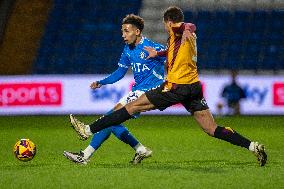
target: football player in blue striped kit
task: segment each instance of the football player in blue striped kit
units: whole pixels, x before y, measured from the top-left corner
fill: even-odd
[[[109,113],[113,111],[121,108],[131,101],[135,100],[145,92],[160,85],[164,80],[164,67],[165,57],[158,57],[154,59],[145,59],[148,55],[147,51],[144,50],[144,47],[151,47],[159,51],[163,50],[163,46],[148,39],[141,34],[144,27],[144,22],[142,18],[136,15],[130,14],[125,17],[122,22],[122,38],[126,44],[124,48],[119,61],[117,70],[115,71],[109,76],[102,80],[93,82],[90,88],[95,89],[99,88],[103,85],[112,84],[118,81],[124,77],[130,67],[132,70],[134,77],[135,83],[130,92],[118,102],[115,106]],[[83,164],[87,164],[91,156],[110,135],[112,133],[119,139],[125,143],[130,145],[136,152],[132,162],[134,164],[140,163],[143,159],[151,156],[152,152],[151,150],[143,145],[130,133],[126,127],[122,125],[118,125],[107,128],[95,134],[92,139],[88,147],[84,150],[77,153],[66,151],[63,153],[65,157],[76,163]],[[70,115],[71,124],[81,122],[72,115]],[[140,115],[135,115],[136,117]]]

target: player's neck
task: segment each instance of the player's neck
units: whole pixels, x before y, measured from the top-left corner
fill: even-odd
[[[130,49],[134,49],[141,41],[142,39],[142,35],[138,36],[135,42],[131,44],[129,44]]]
[[[140,42],[142,39],[142,35],[141,35],[139,36],[138,36],[134,45],[137,46]]]

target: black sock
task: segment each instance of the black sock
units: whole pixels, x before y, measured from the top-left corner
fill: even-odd
[[[118,125],[127,120],[133,117],[127,112],[127,111],[125,107],[122,108],[107,115],[101,117],[91,124],[89,125],[92,133],[95,133],[101,130],[114,125]]]
[[[231,143],[232,144],[239,146],[244,147],[248,149],[250,149],[249,148],[251,141],[244,137],[239,134],[233,130],[229,127],[225,127],[217,126],[217,127],[214,133],[214,137],[219,139],[224,140]]]

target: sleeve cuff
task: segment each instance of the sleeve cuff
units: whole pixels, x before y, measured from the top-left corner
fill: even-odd
[[[167,52],[167,50],[163,50],[165,51],[158,51],[157,54],[159,56],[166,56]]]

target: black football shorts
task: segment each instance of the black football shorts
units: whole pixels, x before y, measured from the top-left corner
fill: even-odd
[[[197,111],[205,110],[208,109],[208,106],[205,99],[204,99],[202,90],[202,86],[200,82],[194,82],[196,83],[188,84],[173,84],[171,90],[167,91],[163,91],[164,89],[165,83],[164,83],[159,87],[155,89],[146,92],[145,94],[150,102],[158,109],[162,111],[171,106],[175,104],[181,103],[186,109],[186,110],[192,114]]]

